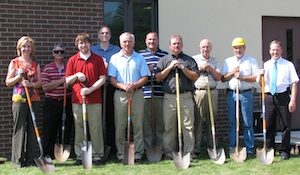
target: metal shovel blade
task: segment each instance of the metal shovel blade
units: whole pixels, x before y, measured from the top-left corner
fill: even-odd
[[[40,157],[36,159],[35,157],[34,160],[36,164],[42,171],[46,173],[50,172],[54,172],[55,171],[53,162],[52,161],[51,157],[48,156],[44,157]]]
[[[151,162],[159,162],[162,158],[162,153],[163,155],[162,148],[161,146],[154,145],[154,144],[150,146],[146,149],[146,155],[147,159]]]
[[[64,162],[68,159],[70,155],[71,145],[65,145],[56,143],[54,147],[54,153],[55,159],[59,161],[60,162]]]
[[[223,148],[221,149],[213,150],[215,149],[207,148],[208,155],[209,155],[211,160],[212,160],[213,163],[218,164],[224,164],[224,163],[226,159],[225,152]]]
[[[230,148],[230,158],[236,162],[240,162],[241,163],[245,161],[247,156],[246,149],[245,147],[241,148]]]
[[[189,167],[190,163],[190,153],[185,154],[187,155],[182,156],[181,152],[178,153],[172,152],[173,158],[174,163],[177,168],[187,169]]]
[[[130,143],[127,142],[129,141],[125,141],[123,142],[124,156],[123,161],[123,165],[134,165],[134,144]]]
[[[273,162],[274,158],[274,149],[257,148],[256,151],[257,158],[259,161],[260,162],[263,164],[271,164]]]
[[[82,152],[82,163],[84,168],[87,169],[91,169],[92,167],[92,145],[90,141],[84,141],[82,144],[81,148]]]

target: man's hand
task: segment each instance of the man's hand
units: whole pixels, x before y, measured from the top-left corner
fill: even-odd
[[[85,82],[86,80],[86,78],[84,74],[80,72],[78,72],[76,73],[77,79],[81,82]]]

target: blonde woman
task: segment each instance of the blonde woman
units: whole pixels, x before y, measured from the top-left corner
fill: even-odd
[[[13,87],[12,104],[12,109],[14,122],[13,126],[12,147],[12,158],[11,158],[13,167],[18,168],[36,165],[34,164],[35,150],[35,146],[36,142],[34,129],[29,108],[26,99],[25,91],[24,86],[28,87],[31,98],[33,111],[37,116],[39,113],[40,102],[40,97],[37,89],[41,87],[41,73],[40,66],[36,60],[31,57],[35,54],[34,40],[27,36],[23,36],[18,40],[16,50],[17,48],[17,54],[18,56],[12,59],[9,65],[7,74],[6,79],[6,86]]]

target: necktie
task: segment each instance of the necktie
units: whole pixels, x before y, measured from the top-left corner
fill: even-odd
[[[277,61],[275,61],[274,64],[273,69],[271,83],[271,87],[270,92],[273,96],[276,92],[276,88],[277,76]]]

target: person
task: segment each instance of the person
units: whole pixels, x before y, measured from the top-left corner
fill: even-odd
[[[69,58],[67,65],[66,72],[66,82],[68,85],[72,85],[72,108],[74,117],[75,135],[75,139],[74,148],[76,156],[76,160],[74,165],[82,165],[82,153],[80,143],[84,140],[83,125],[82,97],[85,96],[87,115],[88,125],[93,151],[93,163],[96,165],[102,165],[103,163],[101,159],[104,153],[103,132],[102,127],[102,100],[101,87],[105,82],[107,73],[102,57],[99,56],[90,51],[91,41],[89,34],[82,32],[77,35],[75,40],[75,44],[78,48],[79,52]]]
[[[194,133],[194,104],[193,99],[192,92],[194,88],[194,81],[197,80],[200,73],[197,67],[197,64],[193,58],[183,53],[182,49],[183,45],[182,37],[179,35],[172,35],[170,38],[170,46],[171,54],[168,55],[162,58],[158,61],[157,68],[155,72],[156,81],[164,83],[162,85],[164,93],[163,112],[164,123],[165,129],[163,137],[163,146],[165,157],[168,160],[172,159],[172,152],[176,150],[176,148],[177,126],[176,97],[176,86],[175,69],[179,69],[180,99],[181,104],[180,109],[182,111],[181,116],[182,127],[183,137],[184,146],[183,153],[192,153],[194,148],[194,140],[195,142]]]
[[[43,106],[43,137],[42,141],[43,143],[44,155],[48,155],[54,159],[54,147],[57,137],[57,131],[59,131],[59,138],[61,144],[61,136],[62,132],[61,128],[62,122],[63,111],[64,89],[68,90],[68,86],[65,81],[65,73],[66,63],[64,59],[65,57],[65,46],[61,43],[56,43],[53,47],[52,52],[53,58],[54,58],[52,62],[44,66],[41,73],[42,87],[45,93],[45,100]],[[71,91],[68,91],[65,111],[66,113],[65,125],[64,140],[64,144],[68,145],[70,142],[70,137],[73,124],[73,120],[71,98]]]
[[[244,142],[246,147],[246,151],[249,157],[254,155],[254,140],[253,119],[253,115],[254,99],[253,95],[252,88],[256,87],[256,78],[258,71],[258,65],[256,59],[252,57],[245,55],[246,45],[244,39],[240,37],[238,37],[232,40],[232,48],[235,55],[226,59],[223,66],[222,73],[223,75],[221,81],[226,82],[227,86],[227,102],[228,114],[229,128],[228,132],[229,140],[229,148],[235,148],[236,146],[236,88],[239,87],[239,98],[242,116],[243,124],[243,128]]]
[[[120,51],[112,56],[108,68],[108,73],[110,80],[110,82],[116,89],[114,96],[115,114],[115,139],[117,151],[116,157],[121,161],[123,161],[124,152],[123,147],[123,143],[125,140],[125,132],[127,125],[127,121],[128,111],[127,107],[128,103],[128,97],[134,96],[131,102],[131,118],[133,130],[134,151],[135,153],[134,158],[136,163],[142,163],[142,159],[144,151],[143,132],[143,125],[144,105],[143,92],[141,88],[145,83],[146,85],[149,75],[150,77],[150,72],[144,57],[139,54],[135,52],[133,48],[135,44],[135,36],[128,32],[123,32],[119,37],[121,49]]]
[[[163,96],[164,94],[162,90],[162,83],[156,81],[153,75],[157,65],[158,60],[162,57],[166,56],[168,53],[162,50],[158,47],[159,41],[157,32],[149,32],[146,36],[145,43],[147,47],[146,49],[140,52],[140,53],[145,59],[151,72],[151,76],[148,77],[148,82],[142,87],[144,95],[145,102],[144,109],[144,138],[145,148],[150,147],[154,141],[158,147],[163,145],[164,122],[163,124]],[[155,132],[154,130],[156,141],[153,140],[152,132],[152,109],[153,112],[155,123],[154,122],[155,128]],[[151,83],[153,83],[153,87],[151,87]]]
[[[115,136],[114,115],[114,106],[113,97],[115,90],[114,86],[111,85],[108,80],[103,89],[103,91],[105,87],[106,89],[106,99],[103,99],[106,103],[103,107],[106,112],[105,111],[105,116],[102,116],[105,118],[104,125],[105,128],[102,129],[106,130],[106,135],[104,136],[106,144],[111,147],[111,151],[115,152]],[[106,26],[102,26],[98,31],[98,36],[99,42],[97,45],[91,46],[91,51],[96,54],[100,56],[104,59],[106,67],[109,63],[112,55],[120,51],[120,47],[112,44],[110,42],[111,37],[111,33],[110,29]],[[102,92],[104,95],[105,91]]]
[[[261,76],[264,76],[265,80],[265,98],[266,126],[266,130],[267,148],[275,148],[275,135],[277,131],[276,124],[276,118],[280,125],[281,136],[281,142],[277,148],[281,156],[281,160],[286,160],[290,158],[290,152],[291,148],[290,144],[291,124],[291,113],[295,111],[296,109],[297,84],[299,80],[299,78],[296,72],[294,64],[288,60],[282,57],[282,52],[281,41],[273,40],[268,47],[270,47],[269,51],[271,58],[264,63],[264,68],[260,68],[260,73],[257,78],[257,82],[261,84]],[[273,77],[276,79],[273,82]],[[278,70],[274,70],[275,67]]]
[[[11,60],[9,65],[7,74],[5,82],[7,87],[13,87],[12,103],[13,121],[12,151],[12,155],[11,159],[13,168],[19,168],[29,166],[35,166],[34,159],[36,155],[35,151],[36,141],[35,133],[30,110],[29,106],[25,92],[25,87],[27,87],[31,96],[29,97],[32,103],[32,109],[35,114],[35,118],[39,118],[40,96],[38,90],[41,86],[41,71],[39,63],[33,57],[35,53],[35,45],[34,41],[31,37],[27,36],[23,36],[18,40],[16,48],[18,56]]]
[[[222,75],[218,60],[210,55],[212,50],[212,46],[211,41],[207,39],[202,39],[199,44],[200,54],[193,56],[198,66],[198,68],[201,73],[194,85],[195,87],[194,95],[195,105],[195,131],[194,129],[195,137],[195,147],[194,152],[197,156],[200,152],[203,126],[202,128],[203,121],[206,125],[206,130],[207,146],[210,147],[212,146],[211,125],[208,99],[208,95],[206,81],[206,76],[208,76],[208,81],[210,88],[211,98],[212,102],[213,114],[215,116],[217,115],[218,105],[218,90],[216,89],[217,81],[221,80]]]

